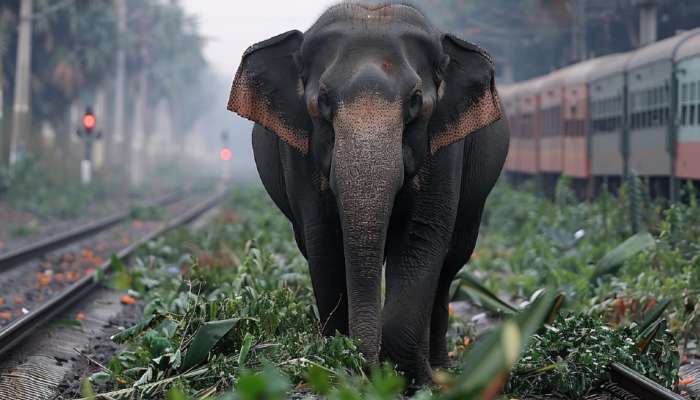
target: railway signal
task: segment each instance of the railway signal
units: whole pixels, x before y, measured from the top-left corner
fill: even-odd
[[[221,134],[221,140],[222,144],[219,153],[219,157],[222,162],[221,165],[221,180],[222,184],[230,179],[230,169],[231,167],[229,161],[231,161],[233,156],[232,150],[229,146],[229,136],[228,132],[224,130]]]
[[[85,146],[85,150],[83,160],[81,160],[81,182],[84,186],[91,182],[92,170],[92,152],[93,142],[100,139],[103,133],[94,131],[97,125],[97,119],[93,112],[91,107],[88,106],[82,118],[82,130],[78,130],[77,134],[84,140]]]
[[[230,149],[227,147],[223,147],[220,152],[220,157],[222,161],[230,161],[232,157],[232,153]]]

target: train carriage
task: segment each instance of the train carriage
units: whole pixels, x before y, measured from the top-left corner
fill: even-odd
[[[542,82],[538,91],[540,103],[539,109],[541,122],[541,136],[539,142],[539,171],[547,175],[557,174],[561,174],[563,167],[563,122],[562,118],[563,94],[563,85],[566,69],[556,71],[544,77]]]
[[[675,54],[677,87],[677,129],[676,176],[681,179],[700,180],[700,32],[696,31],[679,45]]]
[[[650,177],[671,177],[671,144],[669,140],[672,121],[670,117],[671,99],[671,81],[673,70],[673,55],[676,49],[692,32],[686,32],[655,43],[635,51],[629,60],[626,66],[628,97],[627,106],[629,169],[639,175]]]
[[[517,171],[527,174],[537,174],[540,170],[539,160],[540,140],[540,135],[542,122],[540,110],[540,97],[541,86],[544,81],[541,77],[523,82],[518,88],[516,98],[519,116],[520,133],[518,143]]]
[[[588,78],[590,109],[590,147],[591,173],[593,177],[619,177],[623,175],[624,162],[622,145],[625,116],[625,65],[633,53],[623,53],[606,56],[603,62],[592,72]]]
[[[519,144],[519,130],[517,102],[516,98],[517,92],[517,84],[512,84],[510,85],[499,85],[498,88],[499,97],[501,98],[505,114],[509,124],[511,134],[510,139],[510,143],[508,155],[505,162],[504,169],[509,172],[516,172]]]
[[[594,59],[579,63],[567,69],[564,74],[563,108],[562,113],[564,127],[563,132],[563,174],[578,179],[588,179],[590,175],[590,169],[588,145],[589,98],[587,82],[589,76],[605,59]]]

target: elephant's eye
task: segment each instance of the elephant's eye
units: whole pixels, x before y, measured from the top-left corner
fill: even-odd
[[[330,122],[332,121],[333,109],[329,94],[322,91],[318,96],[318,108],[323,118]]]
[[[416,90],[412,95],[409,101],[408,113],[407,117],[408,121],[412,120],[417,116],[421,109],[423,104],[423,96],[421,90]]]

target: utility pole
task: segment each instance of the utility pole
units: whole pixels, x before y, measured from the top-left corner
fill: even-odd
[[[15,164],[26,150],[28,145],[31,125],[30,106],[30,88],[29,88],[31,72],[32,0],[21,0],[20,5],[18,32],[18,38],[15,79],[13,113],[12,129],[9,150],[9,163],[11,166]]]
[[[639,43],[640,47],[653,43],[657,40],[657,6],[655,0],[639,0],[637,4],[639,8]]]
[[[582,61],[587,58],[586,29],[586,17],[585,0],[572,0],[573,6],[572,12],[573,22],[571,32],[572,37],[571,60],[572,63]]]
[[[10,142],[7,137],[4,133],[5,129],[4,110],[3,81],[4,81],[2,65],[3,65],[2,59],[3,53],[0,49],[0,167],[4,166],[8,162],[9,154],[9,148]]]
[[[110,164],[116,165],[121,161],[125,161],[125,165],[129,165],[129,160],[114,160],[124,151],[128,156],[130,149],[123,147],[124,137],[124,102],[126,71],[126,60],[125,47],[123,42],[127,27],[126,21],[127,9],[126,0],[114,0],[116,14],[117,16],[118,40],[118,47],[116,57],[116,63],[114,101],[113,124],[111,138],[111,143],[114,148],[108,148],[109,159]]]

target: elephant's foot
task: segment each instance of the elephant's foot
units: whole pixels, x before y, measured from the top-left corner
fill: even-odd
[[[401,337],[397,339],[391,339],[385,336],[382,345],[381,359],[395,363],[398,369],[405,373],[410,383],[418,387],[426,385],[431,385],[434,383],[432,369],[429,360],[427,346],[409,342],[406,337]]]
[[[451,368],[455,366],[455,363],[450,359],[446,350],[437,354],[431,351],[430,364],[432,368]]]
[[[442,337],[431,340],[430,353],[430,365],[434,368],[448,368],[452,367],[454,363],[452,361],[449,357],[447,347],[447,342],[444,334]]]

